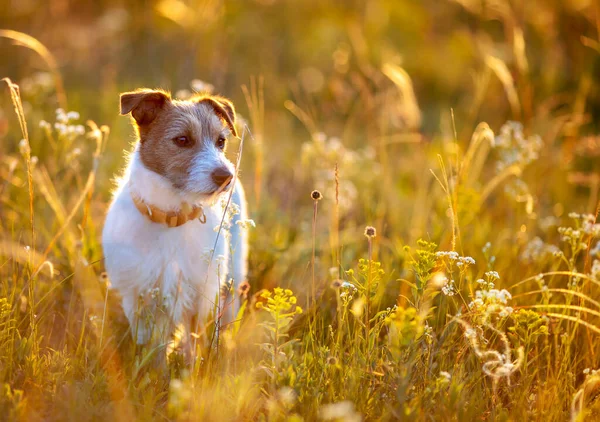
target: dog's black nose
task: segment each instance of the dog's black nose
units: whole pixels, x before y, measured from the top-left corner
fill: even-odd
[[[228,186],[232,179],[233,175],[226,167],[221,167],[216,169],[211,173],[211,177],[214,183],[219,187],[224,188]]]

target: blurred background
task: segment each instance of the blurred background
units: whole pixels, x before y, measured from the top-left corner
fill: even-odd
[[[80,175],[91,168],[93,146],[85,138],[72,140],[61,150],[52,149],[39,121],[54,123],[57,107],[79,112],[82,126],[88,118],[111,129],[97,173],[92,214],[99,227],[110,198],[111,178],[122,166],[134,134],[127,118],[118,116],[118,93],[142,87],[163,88],[182,98],[194,90],[211,90],[233,99],[243,124],[247,122],[255,139],[246,139],[241,177],[246,185],[255,221],[270,228],[254,234],[253,277],[265,284],[286,284],[293,276],[304,277],[310,248],[309,234],[312,215],[311,189],[320,188],[326,196],[318,226],[319,244],[338,245],[331,224],[339,224],[345,262],[364,254],[362,226],[373,223],[380,231],[375,253],[396,263],[402,247],[425,235],[447,245],[449,237],[443,194],[429,169],[438,170],[437,154],[442,153],[451,169],[464,153],[479,122],[486,122],[496,134],[508,119],[524,123],[523,136],[538,134],[544,142],[536,149],[537,169],[523,173],[520,191],[485,197],[489,215],[477,224],[489,228],[501,221],[508,233],[497,242],[511,242],[524,224],[538,217],[560,218],[568,208],[594,212],[597,199],[600,101],[599,6],[594,0],[452,0],[289,1],[285,0],[222,1],[218,0],[74,1],[3,0],[0,4],[0,27],[29,34],[44,45],[55,61],[55,73],[40,55],[9,38],[0,38],[0,75],[19,83],[30,130],[32,153],[50,173],[67,210],[73,205],[86,180]],[[3,176],[11,169],[7,157],[18,152],[21,137],[7,89],[0,101],[0,155],[4,155]],[[461,193],[460,216],[465,238],[481,247],[489,238],[486,230],[471,233],[468,226],[478,217],[474,191],[485,183],[477,180]],[[19,208],[8,200],[0,203],[6,221],[16,221]],[[54,218],[50,209],[36,215],[43,226]],[[480,171],[489,180],[497,171],[489,162]],[[18,183],[3,191],[17,203]],[[338,258],[322,255],[324,272]],[[514,199],[515,207],[491,207]],[[90,255],[99,260],[101,252],[90,247]],[[65,87],[57,89],[56,71]],[[234,156],[238,146],[233,142],[229,152]]]
[[[347,89],[386,88],[377,71],[386,63],[400,64],[413,79],[416,96],[423,111],[423,128],[429,132],[438,130],[441,112],[470,104],[476,91],[476,77],[486,65],[486,57],[491,55],[505,62],[520,89],[530,91],[522,100],[521,118],[532,118],[536,112],[534,104],[545,103],[558,92],[576,91],[583,77],[593,78],[598,59],[582,41],[583,36],[597,41],[597,8],[592,0],[532,1],[527,2],[462,0],[452,1],[296,1],[267,0],[239,2],[203,0],[117,1],[7,0],[0,5],[0,22],[3,28],[25,32],[39,39],[53,54],[65,79],[71,107],[84,105],[100,118],[105,118],[105,107],[114,101],[111,92],[141,86],[158,86],[174,90],[187,88],[190,81],[197,78],[213,84],[217,90],[239,101],[243,100],[240,85],[248,83],[251,76],[262,75],[267,82],[267,108],[279,111],[285,100],[296,94],[319,100],[319,123],[327,122],[335,129],[338,118],[345,120],[355,99]],[[19,81],[27,77],[30,83],[35,81],[35,72],[44,71],[44,64],[31,53],[12,47],[5,40],[1,47],[3,73]],[[495,104],[478,111],[476,118],[498,124],[508,115],[508,103],[496,99],[503,96],[499,81],[490,81],[491,85],[483,102]],[[457,124],[464,124],[457,114]]]

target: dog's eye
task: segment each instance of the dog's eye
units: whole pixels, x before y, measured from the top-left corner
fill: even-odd
[[[173,141],[177,146],[182,147],[188,147],[192,145],[194,143],[193,142],[189,137],[185,136],[179,136],[175,138],[174,137]]]
[[[225,148],[226,144],[226,139],[225,137],[221,137],[217,140],[216,144],[217,148],[221,149],[222,150]]]

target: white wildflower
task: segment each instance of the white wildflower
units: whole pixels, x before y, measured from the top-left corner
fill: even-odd
[[[492,314],[497,313],[499,317],[504,318],[512,314],[514,308],[507,306],[508,301],[512,299],[512,295],[506,289],[498,290],[500,289],[490,288],[489,283],[491,283],[493,288],[493,283],[480,279],[478,282],[482,285],[483,289],[475,291],[475,296],[468,305],[469,309],[474,312],[483,316],[483,321],[488,321],[488,320]],[[495,279],[497,273],[490,277]]]
[[[243,219],[236,221],[236,225],[244,229],[249,229],[250,227],[255,228],[256,226],[254,220],[250,219]]]
[[[441,289],[443,293],[447,296],[452,296],[456,293],[455,289],[454,280],[450,280],[449,282],[447,277],[444,277],[445,281]]]
[[[67,123],[68,121],[67,114],[62,108],[58,108],[57,110],[56,108],[56,121],[60,123]]]
[[[464,334],[465,338],[470,339],[468,340],[473,340],[477,338],[477,334],[475,330],[472,328],[467,328],[466,330],[465,328]]]
[[[455,261],[459,259],[459,255],[457,252],[453,251],[439,251],[437,252],[436,253],[436,257],[441,258],[447,258],[452,261]]]
[[[471,256],[467,256],[465,257],[461,257],[459,258],[460,262],[462,262],[468,265],[475,265],[476,262],[475,262],[474,258],[470,257]]]
[[[80,114],[78,112],[74,111],[69,111],[66,115],[67,120],[77,120],[80,118]]]
[[[220,254],[220,255],[217,256],[215,260],[218,268],[220,269],[225,268],[226,262],[226,258],[225,256]]]
[[[555,252],[560,250],[554,245],[548,244],[544,242],[541,238],[535,237],[527,244],[520,255],[520,259],[525,262],[532,263],[537,262],[543,259],[554,256]]]
[[[489,271],[485,273],[485,276],[488,277],[489,280],[499,280],[500,278],[499,274],[495,271]]]
[[[325,420],[342,420],[348,422],[358,422],[362,420],[360,414],[355,411],[354,404],[349,401],[342,401],[342,402],[327,404],[323,405],[319,410],[319,415],[320,419]]]
[[[25,155],[31,152],[30,148],[29,143],[24,139],[22,139],[19,143],[19,150],[22,155]]]

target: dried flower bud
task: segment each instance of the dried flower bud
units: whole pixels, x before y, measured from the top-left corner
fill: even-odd
[[[364,234],[366,237],[370,239],[371,238],[376,237],[376,230],[375,228],[371,226],[367,226],[365,229]]]
[[[250,285],[248,281],[246,280],[245,279],[238,287],[238,293],[239,297],[246,299],[250,290]]]
[[[22,139],[19,143],[19,147],[20,153],[24,156],[25,156],[31,152],[29,144],[26,139]]]

